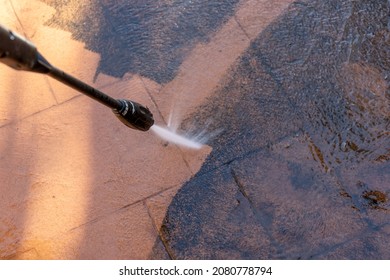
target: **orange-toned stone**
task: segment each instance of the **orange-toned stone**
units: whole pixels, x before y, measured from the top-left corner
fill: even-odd
[[[85,238],[74,248],[77,253],[73,257],[77,259],[148,259],[156,241],[157,233],[151,222],[147,209],[143,203],[139,203],[130,207],[116,211],[116,212],[78,228],[68,233],[70,235],[81,233],[85,235]]]

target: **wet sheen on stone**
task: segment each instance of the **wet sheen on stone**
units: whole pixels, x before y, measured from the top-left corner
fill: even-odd
[[[218,29],[234,12],[238,0],[212,1],[199,0],[189,1],[146,0],[138,1],[68,1],[40,0],[54,6],[58,12],[46,24],[70,31],[75,39],[85,42],[87,48],[101,55],[101,60],[96,74],[102,73],[116,77],[122,77],[128,72],[140,74],[161,83],[166,83],[173,79],[184,58],[197,43],[207,41],[211,33]]]
[[[253,41],[250,47],[233,68],[215,94],[184,126],[202,127],[211,122],[210,130],[224,130],[211,144],[214,149],[198,174],[183,186],[169,207],[163,227],[163,239],[176,258],[199,259],[211,257],[220,258],[263,258],[296,259],[325,258],[338,259],[351,258],[388,259],[390,255],[387,249],[390,238],[384,229],[390,222],[389,216],[390,206],[387,198],[390,192],[389,135],[389,54],[387,45],[389,41],[388,21],[389,5],[387,1],[301,1],[293,3],[285,14],[273,23]],[[235,192],[242,195],[240,205],[245,201],[249,210],[243,211],[242,228],[255,223],[261,233],[256,239],[251,233],[233,227],[234,222],[226,214],[230,212],[227,208],[238,203],[237,196],[229,195]]]

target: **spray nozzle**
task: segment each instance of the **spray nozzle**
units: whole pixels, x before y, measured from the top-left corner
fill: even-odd
[[[118,109],[113,109],[113,111],[120,121],[130,128],[137,129],[143,131],[147,131],[154,123],[153,115],[148,108],[143,106],[140,104],[133,101],[127,100],[117,100],[121,103],[121,107]]]

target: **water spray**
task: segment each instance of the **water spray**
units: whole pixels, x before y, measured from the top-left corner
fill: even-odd
[[[170,129],[169,128],[169,127],[165,128],[157,125],[155,125],[150,129],[155,133],[161,138],[165,140],[184,147],[197,150],[201,149],[204,145],[200,143],[193,140],[177,134],[176,132]]]
[[[115,99],[79,80],[52,65],[41,55],[33,44],[17,34],[6,28],[0,25],[0,61],[14,69],[39,73],[48,75],[53,78],[81,92],[91,98],[112,109],[113,113],[117,116],[122,123],[131,128],[143,131],[147,131],[154,123],[153,115],[147,107],[133,101],[122,99]]]

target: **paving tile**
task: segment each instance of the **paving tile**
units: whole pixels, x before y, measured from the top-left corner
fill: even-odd
[[[204,161],[211,152],[211,147],[205,144],[201,149],[195,150],[180,146],[178,148],[184,160],[193,174],[197,173],[200,169]],[[146,89],[149,95],[157,106],[158,110],[153,114],[158,114],[162,118],[160,122],[156,123],[161,126],[166,127],[169,120],[169,116],[164,118],[161,111],[166,110],[167,103],[161,99],[155,97],[158,97],[163,86],[145,77],[140,77],[142,82]],[[197,141],[202,143],[206,143],[205,138],[210,137],[210,133],[206,128],[195,133],[196,129],[185,131],[178,130],[178,133],[190,139],[193,139]],[[164,145],[175,145],[165,141]],[[199,134],[204,132],[204,135]],[[193,132],[191,135],[191,131]]]
[[[2,126],[22,119],[28,116],[54,106],[56,102],[55,98],[51,90],[48,82],[46,78],[33,73],[22,72],[16,71],[2,64],[0,66],[1,101],[0,104],[0,126]]]
[[[318,256],[319,259],[332,259],[363,260],[388,260],[390,257],[390,248],[388,240],[389,240],[389,233],[380,228],[375,230],[368,231],[365,235],[356,238],[337,247],[333,250],[325,253]]]
[[[74,258],[81,259],[148,259],[150,253],[155,243],[157,234],[153,226],[147,210],[142,202],[131,207],[121,210],[114,214],[109,215],[98,221],[89,224],[73,231],[81,230],[86,237],[77,246],[77,254]]]
[[[256,38],[262,30],[283,13],[283,11],[294,1],[290,0],[247,0],[241,2],[235,16],[239,23],[251,40]]]
[[[382,163],[373,164],[369,162],[363,162],[355,165],[353,169],[346,166],[340,167],[336,169],[337,178],[344,189],[346,195],[350,197],[356,208],[360,213],[362,217],[366,219],[369,224],[376,225],[378,226],[385,223],[389,223],[390,201],[389,202],[390,192],[390,164]]]
[[[146,200],[146,204],[149,210],[152,219],[156,228],[156,229],[160,230],[164,218],[168,207],[172,200],[172,199],[180,188],[180,186],[178,186],[167,190],[152,197]]]
[[[35,0],[30,1],[26,0],[18,0],[16,1],[8,1],[10,6],[12,7],[13,14],[17,17],[17,19],[23,30],[21,34],[29,39],[33,39],[37,30],[51,17],[55,10],[49,6],[39,1]]]
[[[161,230],[162,238],[167,246],[172,258],[177,259],[266,259],[275,254],[274,249],[265,229],[258,221],[249,202],[239,189],[232,175],[229,167],[223,167],[212,173],[198,176],[184,185],[176,195],[169,208]]]
[[[32,40],[40,52],[53,66],[58,68],[80,80],[97,88],[99,84],[95,84],[95,79],[96,69],[100,59],[99,55],[85,49],[85,45],[72,39],[70,33],[44,26],[37,30]],[[79,92],[61,83],[50,77],[47,77],[49,84],[58,104],[62,103],[81,94]],[[61,55],[57,55],[60,50]]]
[[[47,78],[34,73],[29,73],[14,70],[2,64],[0,66],[0,83],[1,87],[0,104],[0,127],[11,122],[25,118],[25,117],[50,107],[56,104],[55,97],[51,91]],[[3,1],[0,14],[1,18],[1,24],[24,37],[26,36],[25,27],[29,25],[22,22],[18,14],[19,8],[18,9],[19,1]]]
[[[194,1],[190,3],[186,2],[158,1],[148,0],[140,2],[85,1],[81,2],[76,0],[66,1],[59,1],[41,0],[56,8],[56,13],[50,20],[48,25],[55,26],[71,31],[74,37],[86,43],[88,49],[100,53],[102,58],[99,65],[98,72],[117,77],[121,77],[129,72],[136,73],[154,80],[161,84],[169,82],[176,76],[178,68],[182,63],[188,53],[196,43],[208,41],[210,35],[232,15],[239,0],[226,0],[222,2],[214,2],[211,8],[208,1],[201,0]]]
[[[217,31],[208,44],[198,44],[182,64],[175,79],[166,85],[158,94],[153,96],[157,103],[162,105],[161,113],[167,121],[172,113],[172,127],[178,127],[183,120],[209,97],[226,72],[236,60],[239,56],[249,45],[249,41],[245,34],[234,19],[230,19],[221,29]]]
[[[54,66],[64,71],[89,84],[93,84],[98,64],[100,59],[99,55],[85,49],[85,44],[74,40],[71,33],[47,26],[47,22],[55,12],[55,9],[40,1],[28,1],[21,0],[15,1],[14,8],[16,14],[20,14],[19,18],[23,29],[24,35],[37,46],[39,52]],[[57,103],[61,103],[74,97],[80,94],[80,93],[55,81],[48,79],[52,91],[56,99]]]
[[[7,27],[12,29],[19,34],[23,34],[23,30],[14,12],[13,6],[9,0],[1,0],[0,3],[2,7],[1,12],[0,10],[1,22],[0,24]]]
[[[3,213],[13,221],[13,226],[20,229],[16,234],[14,241],[20,240],[20,248],[16,251],[25,250],[37,247],[28,240],[50,240],[56,239],[67,231],[90,221],[101,218],[115,210],[135,203],[153,194],[184,182],[190,177],[191,173],[177,148],[173,146],[166,147],[152,132],[139,132],[126,127],[116,119],[110,110],[86,97],[82,96],[29,117],[18,123],[0,128],[0,147],[2,160],[0,166],[1,192],[9,194],[2,197]],[[116,83],[105,89],[109,92],[115,92],[114,96],[135,100],[156,111],[139,77]],[[64,239],[61,248],[76,246],[84,236],[80,234],[79,238]],[[44,254],[37,249],[39,255],[45,258],[57,257],[59,255]],[[76,257],[69,253],[67,257]],[[10,255],[16,250],[10,250]],[[55,242],[51,246],[56,247]]]
[[[48,110],[43,113],[35,115],[16,124],[5,127],[0,130],[0,136],[2,145],[2,158],[0,170],[2,179],[1,188],[2,193],[7,193],[7,196],[2,196],[2,205],[1,216],[9,216],[14,226],[19,229],[14,239],[23,252],[35,246],[24,245],[26,239],[34,239],[38,236],[42,239],[48,239],[61,234],[64,229],[77,225],[83,220],[83,210],[86,205],[85,199],[89,178],[88,158],[89,150],[86,144],[78,141],[86,138],[89,131],[82,122],[70,117],[66,113],[67,107],[61,107],[66,111],[61,111],[57,106],[55,110]],[[67,130],[72,124],[74,129],[82,129],[78,132]]]
[[[309,143],[302,138],[289,139],[288,144],[274,146],[272,152],[260,152],[233,163],[232,167],[236,180],[252,204],[261,223],[269,232],[278,253],[272,257],[285,259],[311,258],[317,251],[345,241],[363,231],[366,224],[360,219],[360,215],[353,207],[351,200],[341,195],[337,180],[325,172],[320,163],[313,158],[310,150]]]

